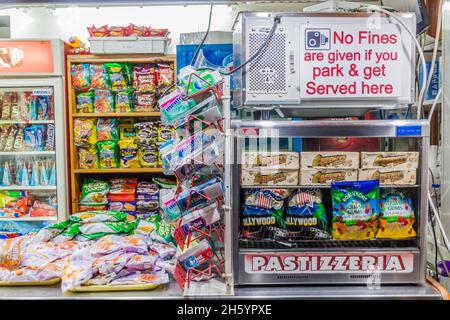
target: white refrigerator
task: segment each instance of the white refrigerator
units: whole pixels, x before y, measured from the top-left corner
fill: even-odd
[[[30,39],[0,40],[0,238],[8,238],[37,231],[41,228],[67,219],[67,194],[66,127],[64,65],[64,43],[59,40]]]

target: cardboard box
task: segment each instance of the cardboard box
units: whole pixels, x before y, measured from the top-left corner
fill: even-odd
[[[419,156],[419,152],[361,152],[361,168],[365,169],[368,168],[384,168],[388,169],[390,168],[399,170],[414,169],[418,169]]]
[[[305,169],[301,168],[300,171],[300,185],[329,185],[333,182],[346,181],[358,181],[358,169]]]
[[[242,169],[241,174],[241,186],[250,186],[254,185],[263,186],[277,186],[275,185],[285,186],[298,185],[299,175],[299,170],[284,170],[262,169]]]
[[[408,170],[386,169],[360,169],[358,175],[360,180],[379,180],[381,185],[403,185],[416,184],[416,170]]]
[[[245,169],[261,168],[270,169],[282,169],[299,170],[299,154],[295,152],[242,152],[242,167]]]
[[[333,169],[358,169],[360,157],[359,152],[301,152],[301,168]]]

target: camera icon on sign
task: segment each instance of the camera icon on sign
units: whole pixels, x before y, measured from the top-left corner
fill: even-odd
[[[330,50],[330,44],[329,40],[330,36],[330,29],[306,29],[305,48],[308,50]]]

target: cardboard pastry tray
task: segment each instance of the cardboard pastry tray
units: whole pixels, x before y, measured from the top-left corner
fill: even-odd
[[[56,278],[52,279],[44,281],[34,281],[16,282],[0,281],[0,286],[48,286],[56,284],[60,282],[61,280],[61,278]]]
[[[138,291],[151,290],[155,289],[161,285],[159,284],[142,284],[138,285],[87,285],[74,288],[69,291],[74,292],[97,292],[118,291]]]

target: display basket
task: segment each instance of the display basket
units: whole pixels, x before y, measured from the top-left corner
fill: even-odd
[[[90,52],[94,54],[163,54],[167,52],[168,42],[168,38],[164,37],[144,37],[131,36],[127,37],[91,37],[88,39],[90,44]]]

